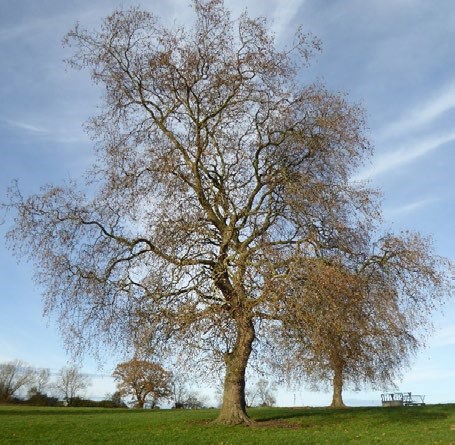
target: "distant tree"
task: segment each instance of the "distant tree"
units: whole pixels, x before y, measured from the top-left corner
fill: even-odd
[[[125,407],[126,409],[126,404],[124,403],[122,399],[122,395],[119,391],[115,391],[109,398],[111,400],[115,407]]]
[[[255,385],[247,390],[247,402],[248,406],[259,406],[263,407],[270,406],[274,406],[276,402],[275,397],[273,393],[276,389],[275,386],[265,379],[259,379],[255,384]]]
[[[449,291],[449,283],[447,277],[447,261],[434,255],[430,241],[415,234],[406,233],[400,236],[386,235],[372,245],[370,251],[342,257],[332,251],[321,251],[318,259],[303,259],[301,264],[293,270],[294,283],[287,288],[294,298],[295,311],[286,314],[284,326],[286,355],[298,363],[300,370],[314,386],[331,383],[333,390],[332,407],[343,407],[342,391],[347,385],[356,389],[362,386],[390,387],[408,364],[415,350],[423,345],[430,326],[429,315]]]
[[[32,384],[28,392],[29,397],[34,396],[32,395],[39,394],[44,395],[49,386],[50,378],[50,370],[46,368],[41,368],[43,369],[38,369],[34,370],[34,376]]]
[[[190,387],[191,383],[186,375],[178,372],[172,372],[172,396],[175,409],[200,409],[204,407],[207,403],[206,398]]]
[[[173,395],[174,408],[180,409],[186,407],[187,401],[190,396],[190,390],[187,382],[187,378],[183,375],[174,372],[172,376],[172,397]]]
[[[151,402],[152,408],[156,407],[159,400],[164,399],[168,399],[172,396],[171,373],[162,368],[159,364],[144,360],[134,358],[129,361],[119,364],[114,371],[112,375],[117,382],[118,391],[123,397],[128,396],[132,397],[136,408],[143,408],[146,401]]]
[[[29,396],[27,400],[26,399],[26,404],[36,406],[57,406],[58,404],[58,398],[56,397],[51,397],[45,394],[38,392],[29,391]]]
[[[202,409],[207,407],[207,397],[204,396],[195,391],[191,391],[188,395],[184,403],[183,407],[186,409]]]
[[[11,401],[18,391],[33,383],[35,375],[34,369],[23,362],[19,360],[15,360],[6,363],[0,364],[0,401],[6,402]]]
[[[55,386],[58,391],[61,395],[64,401],[70,405],[73,399],[79,398],[81,391],[84,391],[90,384],[90,380],[88,376],[81,373],[76,365],[69,367],[65,367],[60,370],[57,377],[55,382]]]
[[[273,384],[264,379],[260,379],[256,384],[257,392],[257,398],[259,405],[264,407],[268,406],[270,407],[275,405],[276,399],[273,393],[276,389]]]

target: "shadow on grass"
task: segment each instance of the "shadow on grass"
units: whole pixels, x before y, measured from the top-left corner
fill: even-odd
[[[311,426],[311,424],[317,424],[321,425],[326,423],[335,424],[341,423],[346,421],[346,418],[353,416],[360,411],[355,408],[338,409],[326,408],[283,408],[278,411],[275,409],[269,410],[262,408],[251,410],[251,417],[259,424],[272,424],[273,422],[288,421],[298,422],[303,427]]]
[[[450,404],[446,405],[429,405],[421,407],[390,407],[386,408],[380,407],[362,407],[338,409],[328,408],[283,408],[278,411],[274,409],[259,408],[250,410],[249,414],[258,423],[265,423],[283,420],[291,420],[302,423],[302,425],[306,424],[310,421],[320,425],[329,423],[333,425],[361,416],[368,421],[375,422],[380,422],[409,424],[419,422],[424,422],[442,420],[447,418],[451,415],[455,414],[455,404]]]
[[[278,419],[303,417],[322,416],[341,416],[350,415],[356,412],[368,410],[369,408],[350,408],[336,409],[329,407],[306,407],[302,408],[257,408],[249,410],[249,412],[257,421]],[[371,408],[373,410],[376,408]]]
[[[383,411],[382,417],[387,419],[387,422],[407,424],[419,422],[425,422],[434,420],[442,420],[448,418],[450,414],[455,414],[455,405],[429,405],[423,407],[419,406],[411,407],[392,407],[384,408]]]

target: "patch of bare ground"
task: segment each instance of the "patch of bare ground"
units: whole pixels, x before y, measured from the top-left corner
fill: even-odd
[[[290,422],[285,420],[277,419],[273,419],[271,420],[256,421],[249,425],[248,424],[249,427],[254,428],[281,428],[294,429],[298,429],[302,428],[302,424],[295,422]]]
[[[303,425],[300,423],[295,422],[291,422],[281,419],[273,419],[269,420],[257,420],[259,421],[252,420],[248,423],[237,425],[242,426],[249,428],[255,429],[266,428],[282,428],[291,429],[310,428],[312,425]],[[198,420],[189,423],[205,426],[212,426],[217,423],[212,420]]]

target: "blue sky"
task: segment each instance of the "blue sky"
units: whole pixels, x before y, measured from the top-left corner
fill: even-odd
[[[455,4],[451,0],[287,0],[226,0],[227,6],[237,14],[247,7],[251,16],[264,15],[270,19],[279,44],[286,42],[299,24],[322,40],[324,50],[316,56],[306,74],[308,80],[321,79],[333,90],[347,92],[351,101],[361,102],[367,111],[369,136],[375,148],[375,156],[356,176],[383,190],[383,207],[386,226],[394,230],[409,228],[433,236],[437,252],[455,261],[455,50]],[[13,2],[0,0],[0,191],[2,197],[13,179],[19,179],[24,194],[35,192],[42,185],[80,176],[92,161],[92,144],[82,129],[82,123],[96,112],[100,92],[91,85],[88,73],[68,70],[62,60],[70,54],[61,44],[62,36],[78,21],[92,29],[121,2],[108,0],[17,0]],[[17,263],[2,241],[0,245],[0,362],[16,358],[24,360],[33,365],[57,370],[69,361],[54,322],[43,318],[40,291],[32,282],[32,270],[26,262]],[[428,348],[420,353],[398,386],[401,390],[426,394],[428,403],[455,402],[455,301],[451,300],[434,317],[436,329],[428,342]],[[160,16],[169,24],[192,19],[188,0],[123,0],[122,5],[138,4]],[[303,387],[294,391],[279,391],[278,404],[292,404],[295,393],[297,404],[323,405],[329,403],[330,394],[312,393]],[[379,400],[379,392],[364,391],[344,395],[348,403],[361,404]],[[91,396],[101,396],[114,390],[111,379],[98,377],[87,393]],[[86,373],[110,374],[114,363],[108,361],[101,372],[89,357],[82,364]],[[4,224],[0,229],[1,238],[6,230]]]

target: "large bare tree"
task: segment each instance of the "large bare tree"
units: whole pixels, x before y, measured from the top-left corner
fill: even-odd
[[[314,256],[315,246],[323,242],[341,249],[351,248],[358,232],[366,230],[376,207],[371,192],[349,182],[350,175],[371,151],[363,134],[364,122],[361,108],[349,105],[342,95],[329,93],[322,84],[300,84],[308,59],[320,44],[298,31],[291,47],[277,50],[266,20],[247,17],[246,13],[233,20],[221,0],[193,1],[196,20],[190,28],[167,29],[152,14],[136,9],[116,11],[104,21],[99,31],[88,31],[76,25],[65,41],[76,49],[70,63],[77,67],[90,68],[93,80],[104,87],[103,112],[88,123],[97,144],[97,163],[88,174],[86,191],[76,184],[44,187],[40,193],[23,199],[19,191],[12,191],[12,204],[19,213],[9,237],[21,255],[29,255],[35,262],[38,280],[45,290],[46,311],[56,311],[70,347],[84,347],[100,343],[116,347],[147,344],[162,353],[180,345],[180,352],[212,358],[225,368],[223,404],[218,421],[224,423],[250,422],[245,410],[245,371],[252,351],[261,339],[257,334],[267,324],[279,323],[282,312],[280,300],[270,289],[289,278],[290,264],[302,256]]]

